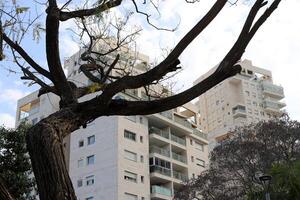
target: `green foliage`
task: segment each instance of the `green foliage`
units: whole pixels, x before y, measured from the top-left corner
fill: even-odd
[[[278,193],[285,197],[284,199],[289,200],[300,199],[300,160],[299,160],[289,163],[281,164],[283,163],[277,164],[276,164],[271,168],[270,173],[271,174],[273,178],[272,185],[272,190],[277,192],[275,193],[279,194]],[[276,198],[277,200],[282,199],[280,198]]]
[[[16,130],[11,129],[7,129],[3,127],[0,127],[0,175],[5,182],[5,184],[8,189],[15,198],[19,200],[28,200],[35,199],[35,195],[31,194],[35,186],[35,182],[32,176],[31,166],[28,153],[26,147],[25,138],[26,132],[30,126],[25,124],[21,124]]]
[[[29,10],[29,7],[19,7],[17,8],[16,9],[16,13],[18,14],[26,12]]]

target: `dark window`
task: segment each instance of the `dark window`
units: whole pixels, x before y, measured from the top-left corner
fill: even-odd
[[[131,140],[136,141],[136,134],[127,130],[124,130],[124,137]]]

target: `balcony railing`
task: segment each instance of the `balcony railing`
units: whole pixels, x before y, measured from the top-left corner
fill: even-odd
[[[262,85],[263,92],[271,94],[276,96],[283,97],[284,97],[284,92],[283,87],[273,84],[274,83],[263,82]]]
[[[150,166],[150,173],[153,172],[155,172],[166,176],[170,176],[171,178],[171,170],[166,168],[160,167],[162,166],[152,165],[154,166]]]
[[[193,134],[197,135],[199,137],[203,138],[207,140],[208,139],[207,134],[205,134],[199,130],[197,129],[193,129]]]
[[[283,102],[278,102],[266,99],[265,99],[263,103],[264,107],[264,108],[268,109],[269,108],[276,110],[278,110],[278,111],[282,108],[286,106],[287,105]]]
[[[156,127],[150,127],[149,132],[151,134],[153,134],[158,135],[167,139],[171,138],[169,136],[169,132],[167,130],[163,130]]]
[[[172,196],[172,192],[171,189],[165,187],[154,185],[152,185],[151,188],[151,193],[156,193],[167,196],[171,197]]]
[[[164,156],[169,157],[170,157],[170,151],[156,146],[151,146],[150,149],[150,153],[157,153]]]
[[[173,170],[173,177],[184,182],[188,181],[188,176],[180,172],[176,171]]]
[[[187,163],[187,161],[186,157],[181,155],[174,152],[172,152],[172,158],[183,163]]]
[[[174,113],[171,111],[165,111],[158,114],[160,114],[160,115],[169,119],[190,129],[192,129],[193,133],[193,134],[197,135],[197,136],[207,140],[207,135],[203,133],[199,130],[193,127],[191,123],[185,119],[177,116],[172,114]]]
[[[184,146],[186,146],[186,141],[183,139],[179,137],[172,134],[171,135],[171,140],[175,142]]]

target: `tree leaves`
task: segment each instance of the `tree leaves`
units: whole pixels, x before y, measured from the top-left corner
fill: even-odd
[[[17,7],[16,9],[16,13],[19,14],[26,12],[29,10],[29,7]]]

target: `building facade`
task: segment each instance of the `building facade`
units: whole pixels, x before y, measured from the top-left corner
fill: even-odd
[[[200,117],[196,105],[189,103],[179,108],[147,116],[119,116],[101,117],[89,124],[84,128],[77,130],[64,139],[65,155],[69,173],[79,200],[171,200],[175,192],[182,186],[183,182],[198,175],[206,168],[208,161],[208,144],[207,135],[202,133],[199,128]],[[33,124],[59,109],[59,100],[54,94],[47,94],[37,97],[37,91],[19,100],[16,117],[16,125],[25,120]],[[90,81],[78,69],[79,52],[65,62],[65,66],[68,70],[68,79],[79,86],[90,85]],[[144,89],[135,89],[118,94],[117,98],[122,98],[134,100],[146,98]],[[135,67],[137,73],[143,71],[143,63],[148,62],[147,56],[138,54],[139,61]],[[98,95],[94,93],[81,98],[80,102]]]
[[[242,68],[242,72],[226,80],[225,80],[200,96],[197,105],[201,113],[200,122],[203,132],[207,133],[209,138],[210,148],[211,149],[219,142],[226,138],[228,132],[238,126],[269,119],[282,115],[285,111],[281,110],[287,105],[282,100],[284,97],[284,91],[282,86],[274,84],[271,71],[254,66],[250,60],[243,60],[240,64]],[[217,67],[215,67],[209,71],[194,82],[194,85],[212,74]]]

